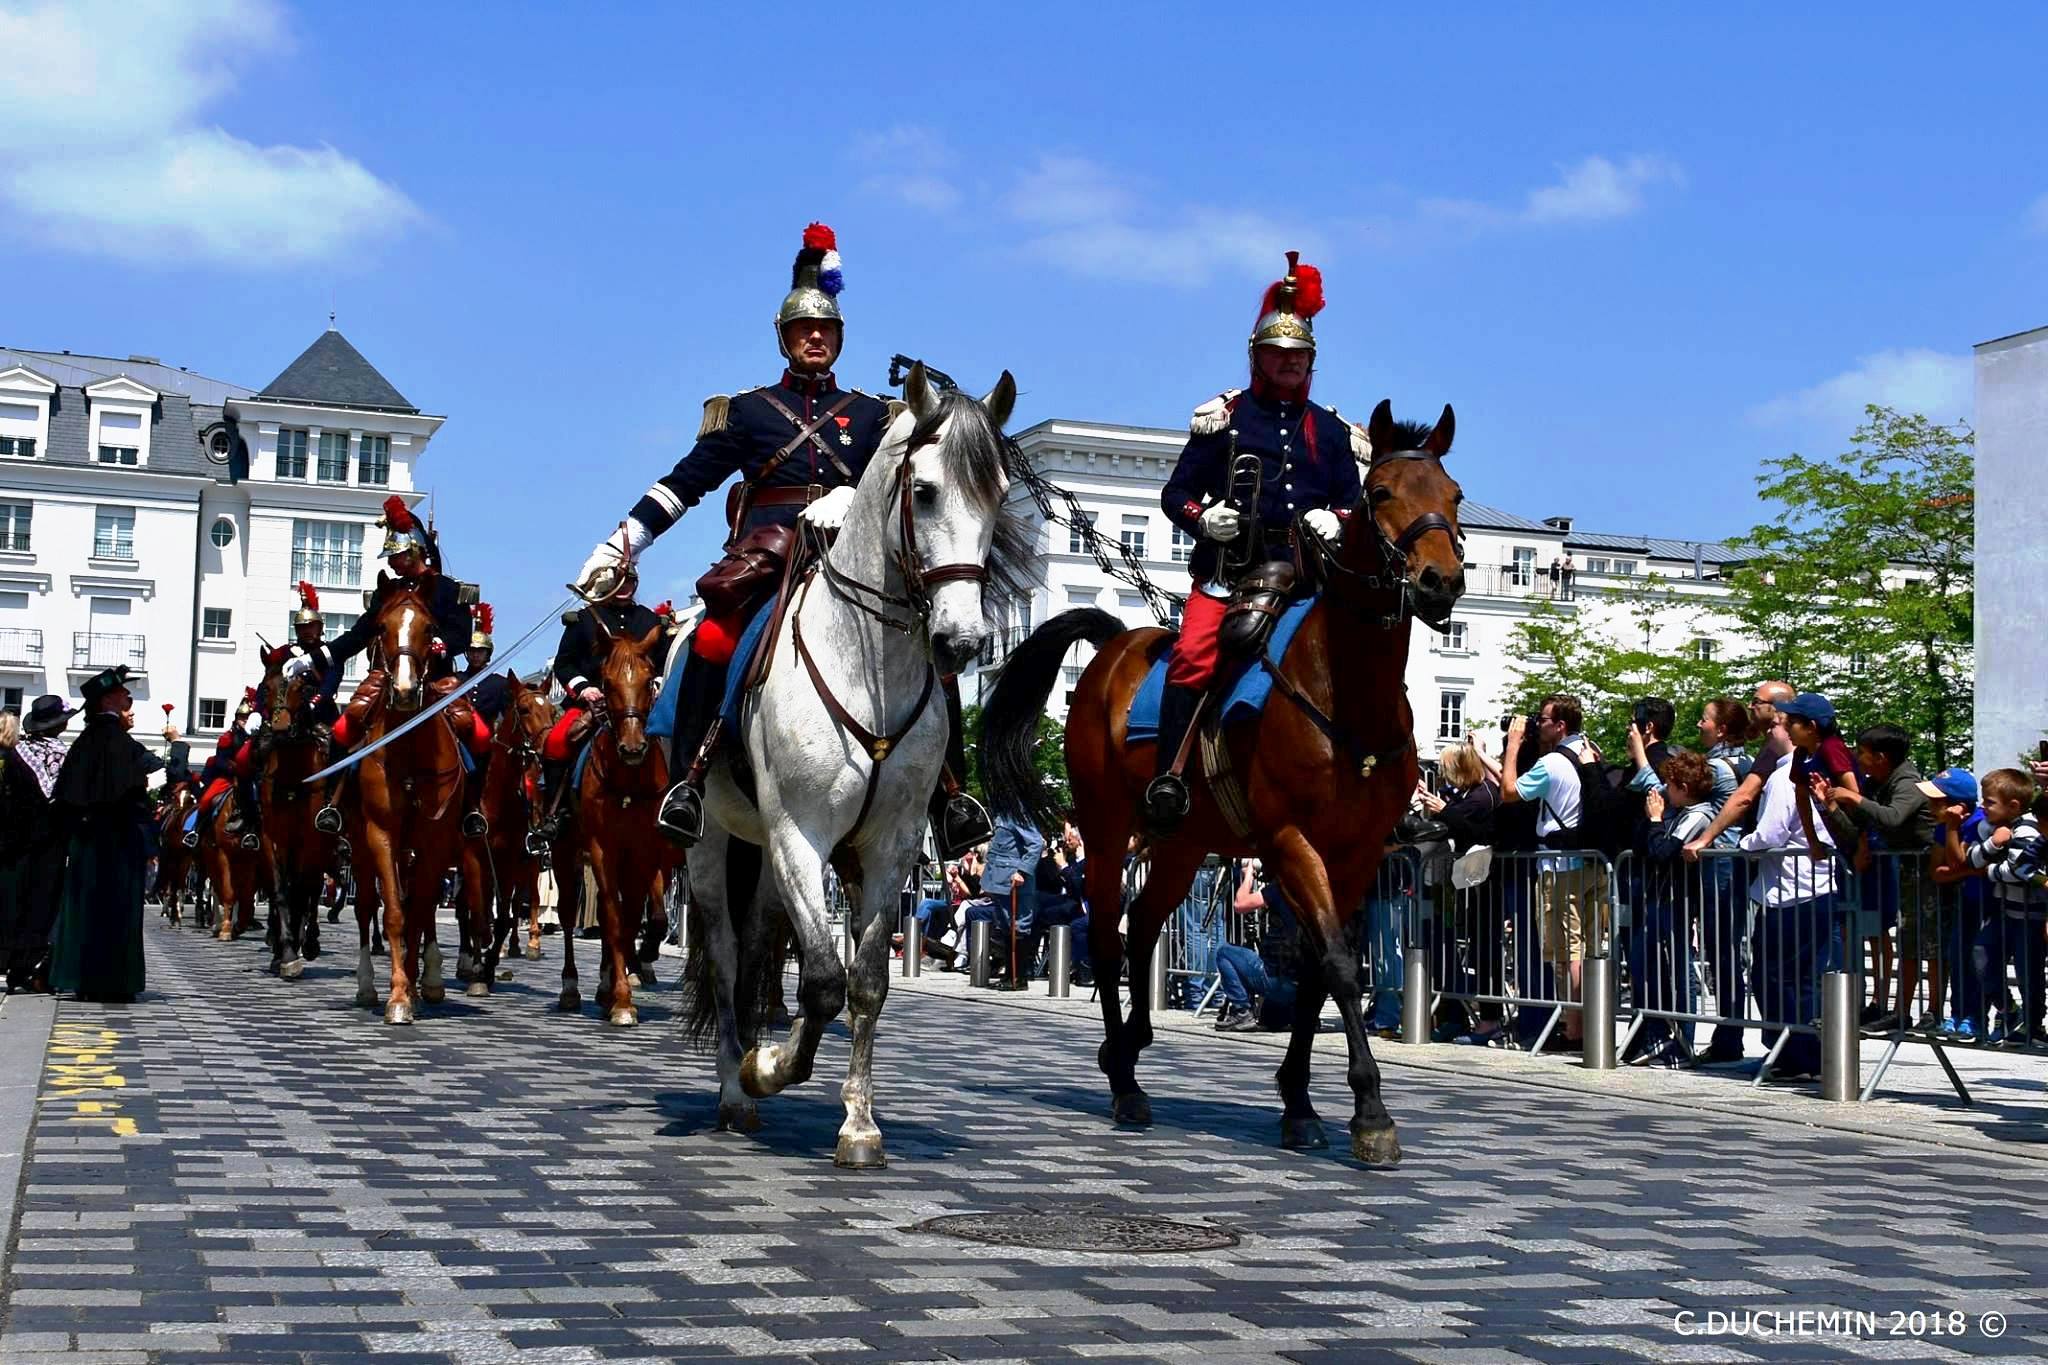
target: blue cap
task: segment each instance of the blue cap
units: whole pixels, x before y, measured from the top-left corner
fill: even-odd
[[[1935,774],[1930,780],[1918,784],[1918,790],[1930,800],[1967,802],[1973,805],[1979,800],[1979,785],[1976,777],[1968,770],[1952,767]]]
[[[1789,702],[1779,703],[1777,709],[1781,715],[1804,718],[1820,725],[1831,724],[1836,720],[1835,710],[1828,698],[1816,693],[1807,692],[1799,694]]]

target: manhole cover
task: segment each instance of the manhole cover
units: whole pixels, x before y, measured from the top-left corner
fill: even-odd
[[[1235,1233],[1209,1225],[1146,1216],[1098,1213],[1014,1211],[953,1214],[930,1218],[911,1229],[993,1245],[1075,1252],[1142,1254],[1182,1253],[1222,1249],[1238,1244]]]

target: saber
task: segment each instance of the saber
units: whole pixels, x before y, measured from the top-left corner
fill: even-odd
[[[325,768],[302,779],[302,785],[314,783],[354,765],[412,730],[470,691],[495,670],[489,668],[480,670],[448,693],[425,707],[417,714],[394,729]],[[560,616],[576,599],[572,597],[561,602],[497,658],[508,659],[514,656]]]

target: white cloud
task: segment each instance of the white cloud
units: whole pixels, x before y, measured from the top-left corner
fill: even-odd
[[[2044,193],[2034,200],[2027,211],[2026,220],[2028,230],[2036,234],[2048,235],[2048,193]]]
[[[867,194],[894,199],[921,211],[943,214],[957,208],[964,196],[952,177],[956,159],[943,139],[930,129],[915,125],[898,125],[887,130],[857,136],[850,152],[856,164],[871,171],[862,181],[862,188]]]
[[[404,194],[334,147],[259,146],[205,122],[201,111],[234,88],[243,66],[278,57],[290,47],[281,14],[269,0],[203,0],[163,6],[98,2],[0,8],[0,50],[8,53],[8,79],[0,84],[0,198],[28,227],[62,246],[134,259],[192,261],[241,266],[283,266],[344,257],[367,241],[417,222],[422,215]],[[313,209],[334,202],[350,206],[342,215]]]
[[[1617,163],[1601,155],[1590,155],[1573,165],[1560,167],[1557,181],[1528,191],[1519,208],[1479,200],[1450,198],[1424,198],[1417,204],[1417,217],[1434,223],[1458,226],[1474,231],[1512,227],[1605,221],[1635,215],[1645,207],[1644,190],[1660,183],[1682,188],[1686,182],[1681,168],[1665,158],[1638,154]]]
[[[1866,404],[1879,404],[1946,423],[1969,417],[1973,406],[1973,368],[1970,356],[1946,354],[1923,348],[1886,350],[1861,358],[1855,367],[1813,386],[1757,405],[1748,414],[1751,421],[1762,426],[1809,426],[1844,435],[1862,423]]]
[[[1020,175],[1004,198],[1005,209],[1021,221],[1052,225],[1111,222],[1128,218],[1136,209],[1137,197],[1131,184],[1106,167],[1079,156],[1041,155],[1033,168]]]

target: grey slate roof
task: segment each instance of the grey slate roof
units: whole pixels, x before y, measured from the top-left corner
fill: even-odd
[[[415,413],[419,411],[382,376],[338,330],[328,329],[256,396],[260,399],[294,400],[326,406]]]
[[[190,399],[179,393],[163,393],[153,408],[147,472],[201,477],[213,473],[213,467],[205,461],[200,447]],[[89,401],[82,386],[60,385],[51,398],[48,444],[39,456],[57,465],[84,466],[96,463],[96,452],[90,449]],[[18,363],[54,379],[46,366],[13,352],[0,351],[0,368],[9,368]],[[103,377],[95,373],[89,382],[96,383]],[[149,382],[136,375],[138,382]]]
[[[219,407],[229,399],[247,397],[252,391],[244,386],[198,374],[154,360],[116,358],[66,352],[0,347],[0,371],[21,363],[59,385],[84,388],[110,377],[127,376],[161,393],[184,394],[191,402]]]

